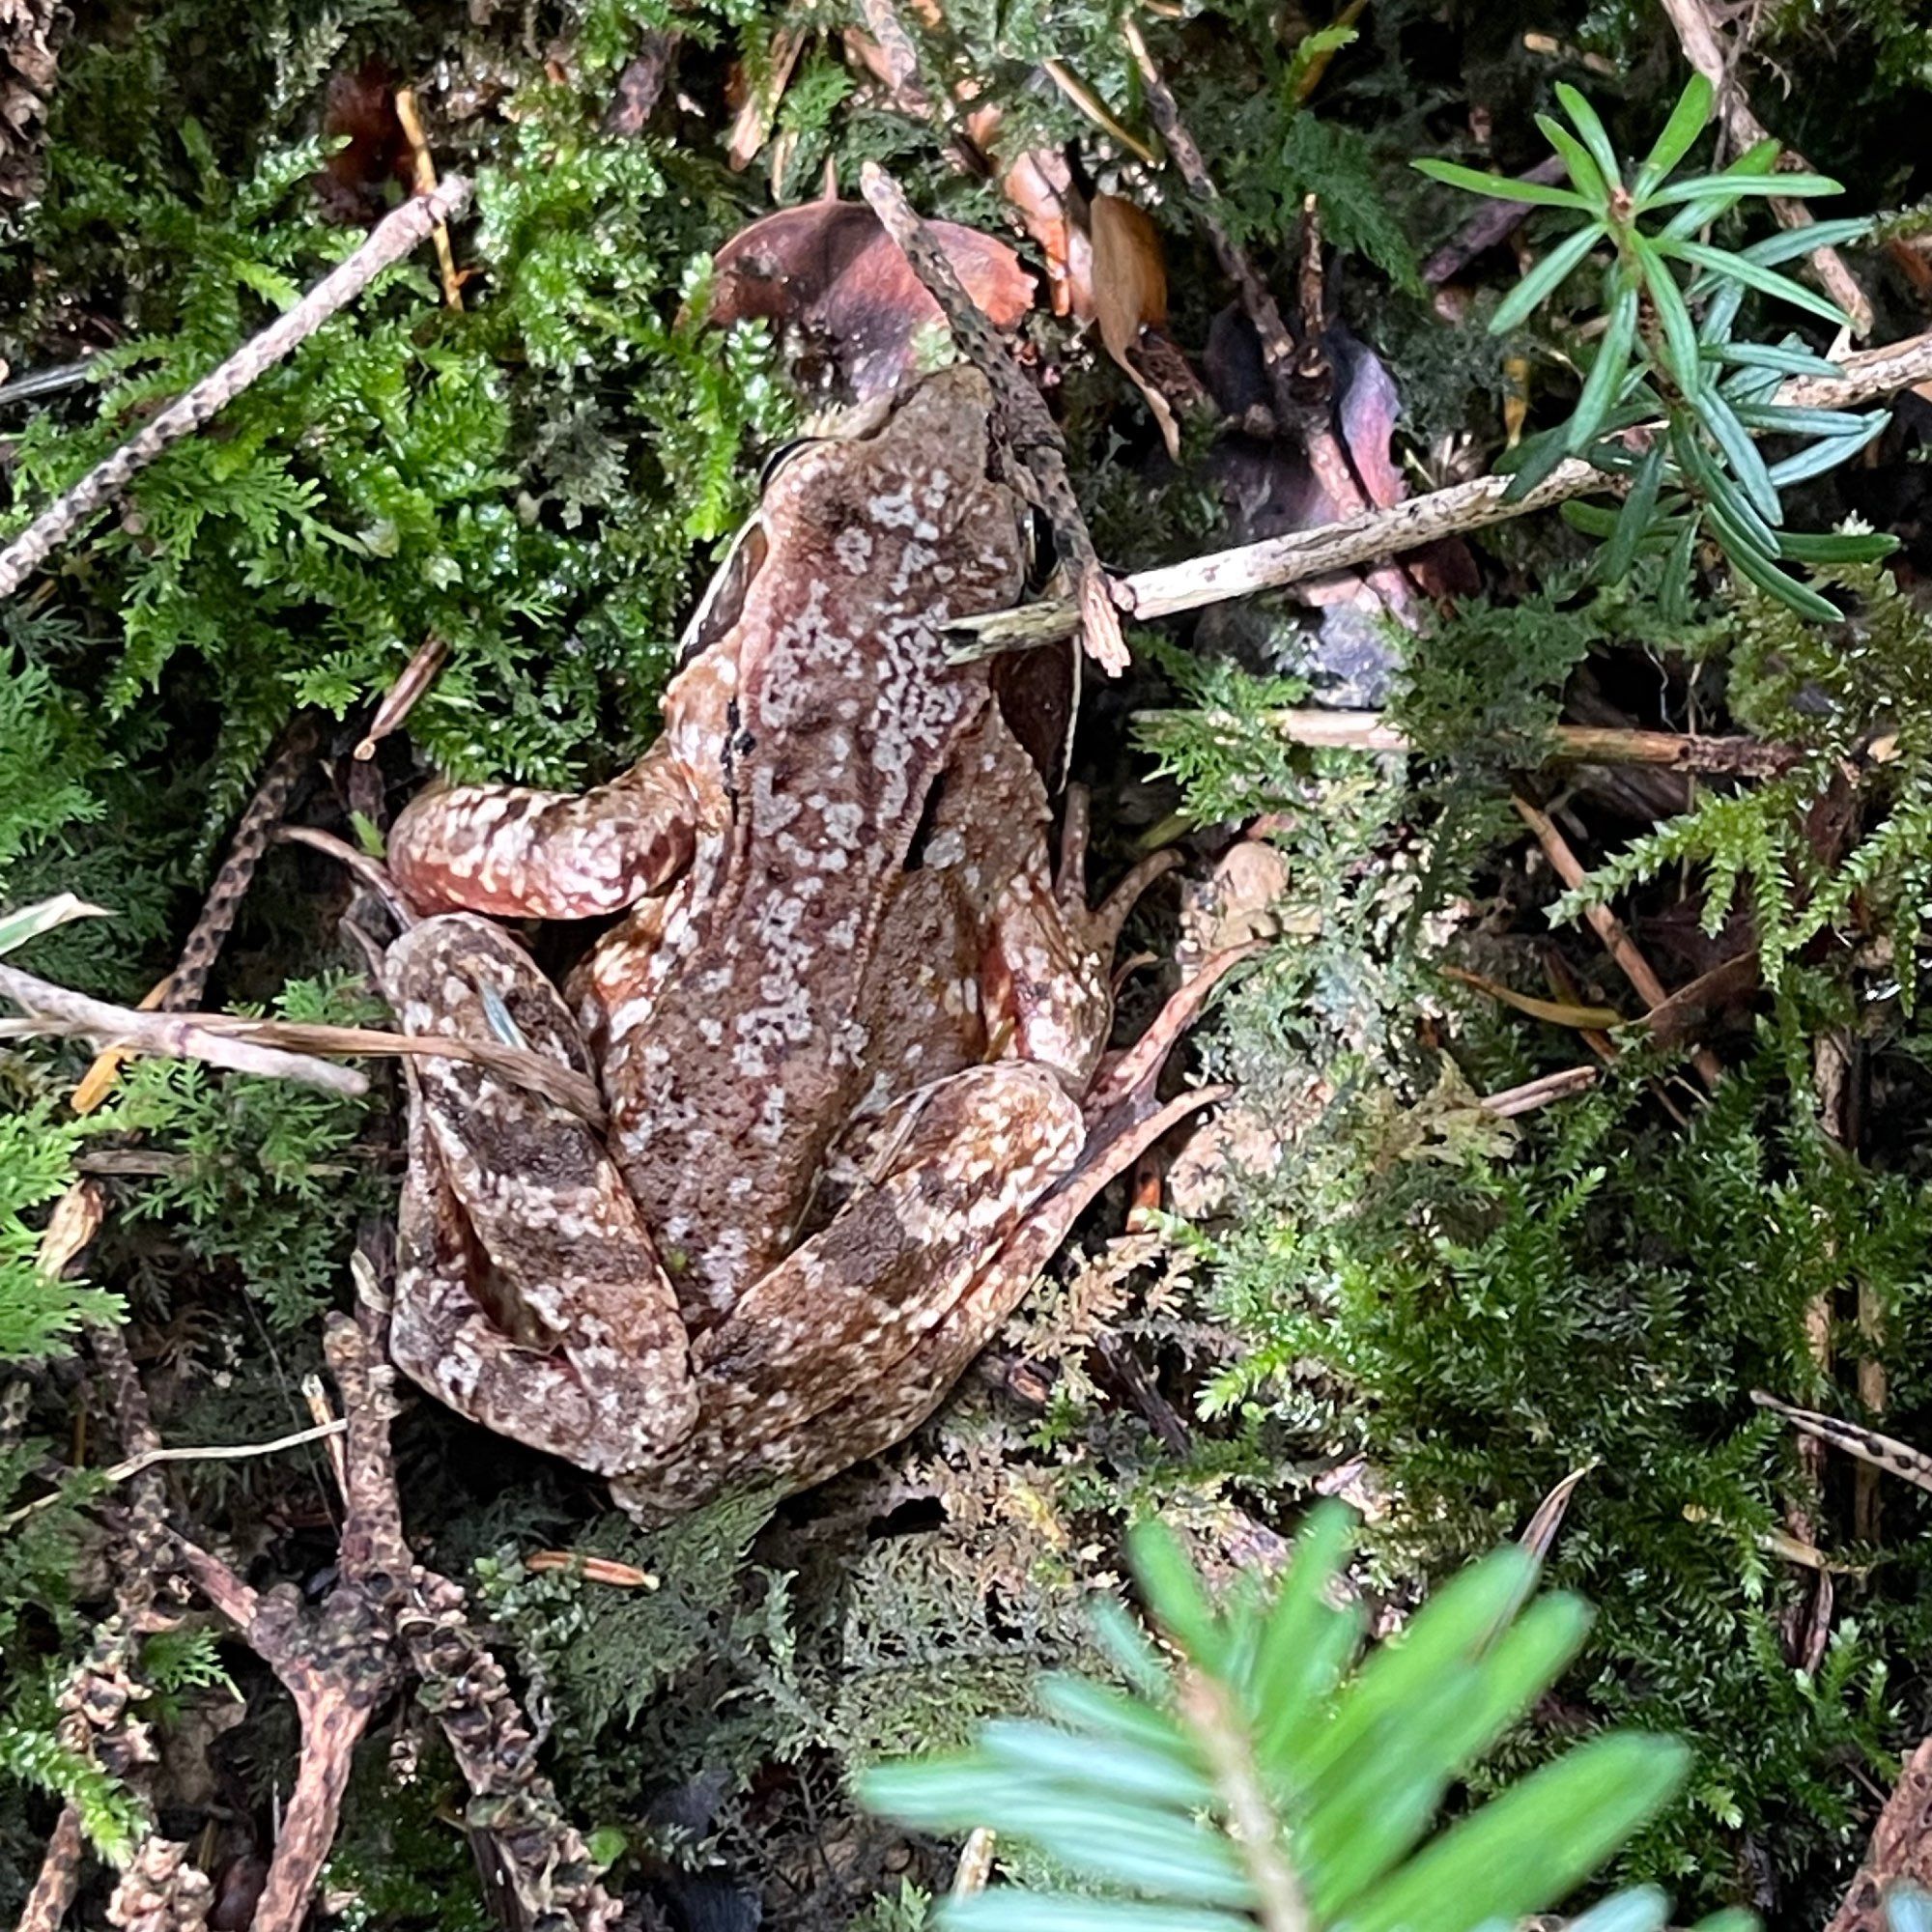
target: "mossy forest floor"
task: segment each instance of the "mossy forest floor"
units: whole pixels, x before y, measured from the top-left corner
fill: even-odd
[[[1792,492],[1798,528],[1862,519],[1901,548],[1829,581],[1850,620],[1809,625],[1698,549],[1688,583],[1649,551],[1605,582],[1587,534],[1545,511],[1348,580],[1130,631],[1133,669],[1089,685],[1074,767],[1095,792],[1097,874],[1176,841],[1187,865],[1134,923],[1123,1025],[1237,928],[1267,942],[1189,1045],[1187,1074],[1236,1081],[1239,1101],[1174,1156],[1151,1214],[1115,1189],[942,1417],[898,1451],[782,1508],[721,1508],[646,1537],[588,1480],[411,1401],[396,1438],[408,1535],[471,1591],[534,1715],[562,1803],[647,1921],[918,1928],[953,1855],[858,1810],[851,1772],[1021,1706],[1042,1665],[1090,1663],[1087,1605],[1117,1584],[1121,1526],[1158,1511],[1220,1576],[1269,1560],[1318,1492],[1366,1511],[1364,1584],[1392,1626],[1442,1569],[1516,1534],[1578,1471],[1547,1570],[1599,1607],[1586,1654],[1485,1774],[1496,1782],[1606,1721],[1680,1732],[1697,1752],[1690,1790],[1623,1858],[1691,1910],[1743,1902],[1781,1928],[1824,1924],[1907,1750],[1932,1728],[1932,1500],[1926,1487],[1807,1444],[1753,1390],[1932,1449],[1932,1044],[1921,996],[1932,873],[1932,668],[1925,399],[1909,392],[1861,458]],[[461,308],[427,248],[183,444],[0,610],[0,906],[73,892],[114,912],[40,938],[10,963],[130,1005],[169,970],[242,809],[298,717],[318,728],[285,818],[366,844],[429,773],[576,783],[608,776],[647,742],[680,626],[755,495],[761,457],[806,422],[870,313],[849,287],[787,321],[722,323],[712,255],[754,219],[887,163],[920,210],[1010,243],[1033,282],[1014,333],[1057,417],[1101,556],[1138,570],[1487,473],[1515,437],[1563,419],[1605,326],[1587,275],[1500,336],[1485,326],[1548,235],[1541,213],[1489,245],[1455,245],[1482,205],[1412,171],[1417,156],[1521,174],[1558,81],[1594,99],[1623,153],[1647,149],[1689,72],[1661,7],[1368,0],[1334,21],[1287,0],[1146,9],[1140,23],[1222,197],[1213,219],[1274,293],[1298,355],[1299,416],[1276,422],[1238,294],[1173,167],[1112,6],[770,7],[757,0],[111,0],[53,25],[57,73],[21,38],[0,144],[0,456],[15,528],[345,254],[412,171],[401,87],[435,165],[477,184],[450,241]],[[65,1797],[109,1843],[129,1801],[57,1741],[58,1695],[112,1599],[113,1495],[64,1473],[117,1455],[81,1318],[120,1323],[168,1443],[258,1442],[304,1427],[325,1310],[347,1305],[356,1233],[394,1209],[397,1087],[362,1101],[149,1059],[84,1120],[70,1109],[81,1044],[10,1041],[0,1062],[0,1511],[63,1493],[0,1532],[0,1909],[21,1902]],[[1932,323],[1925,119],[1932,33],[1906,0],[1776,0],[1748,10],[1738,77],[1762,122],[1884,224],[1847,254],[1884,344]],[[259,1660],[193,1599],[148,1637],[138,1672],[162,1757],[140,1779],[241,1923],[298,1754],[293,1711]],[[488,1925],[448,1754],[400,1700],[363,1743],[327,1881],[327,1908],[355,1926]],[[370,1025],[383,1011],[337,926],[353,884],[327,855],[279,842],[259,872],[204,1003]],[[338,1550],[324,1450],[167,1470],[170,1514],[253,1583],[327,1590]],[[1754,776],[1551,756],[1558,724],[1746,739],[1778,749]],[[48,1206],[91,1171],[108,1210],[73,1279],[50,1284],[34,1262]],[[429,638],[448,647],[441,673],[372,761],[350,756],[380,699]],[[1296,744],[1284,712],[1378,712],[1408,753]],[[1609,904],[1673,1001],[1660,1025],[1583,915]],[[544,1548],[641,1565],[654,1594],[527,1567]],[[1831,347],[1830,328],[1750,299],[1754,339]],[[1025,166],[1078,205],[1071,231],[1041,216]],[[1481,1103],[1572,1069],[1520,1113]],[[96,1923],[108,1880],[92,1862],[79,1911]]]

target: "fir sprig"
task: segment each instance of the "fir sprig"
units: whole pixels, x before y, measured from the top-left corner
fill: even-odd
[[[920,1827],[955,1831],[982,1825],[1042,1849],[1099,1894],[1001,1887],[942,1907],[941,1921],[963,1932],[1302,1932],[1336,1924],[1370,1932],[1469,1932],[1557,1904],[1682,1782],[1688,1755],[1674,1740],[1633,1733],[1605,1734],[1572,1749],[1442,1832],[1430,1831],[1451,1786],[1548,1690],[1578,1650],[1589,1616],[1578,1599],[1557,1595],[1529,1604],[1537,1564],[1522,1548],[1503,1548],[1438,1590],[1395,1642],[1358,1662],[1366,1617],[1342,1581],[1351,1537],[1348,1512],[1329,1504],[1311,1516],[1279,1585],[1242,1588],[1216,1605],[1169,1530],[1146,1521],[1129,1540],[1135,1576],[1178,1660],[1170,1662],[1116,1606],[1100,1624],[1129,1691],[1076,1678],[1048,1678],[1039,1698],[1057,1723],[1004,1721],[986,1726],[974,1752],[872,1770],[861,1782],[867,1803]],[[1619,1893],[1577,1922],[1654,1932],[1668,1916],[1664,1896],[1647,1889]]]
[[[1777,171],[1777,143],[1765,140],[1715,174],[1676,174],[1711,119],[1715,95],[1701,73],[1689,81],[1647,156],[1627,173],[1600,118],[1583,95],[1562,83],[1555,92],[1571,126],[1541,115],[1537,124],[1564,162],[1570,186],[1496,177],[1435,158],[1416,160],[1418,170],[1458,188],[1554,211],[1577,223],[1505,297],[1489,322],[1492,333],[1517,329],[1600,251],[1605,327],[1571,417],[1511,451],[1508,500],[1519,500],[1568,458],[1583,457],[1625,485],[1619,513],[1574,520],[1607,538],[1600,568],[1609,582],[1622,579],[1641,546],[1665,550],[1679,579],[1687,577],[1699,530],[1717,540],[1740,576],[1815,621],[1835,621],[1841,613],[1826,597],[1779,566],[1855,563],[1885,554],[1894,546],[1888,536],[1799,535],[1785,531],[1782,490],[1851,458],[1886,426],[1889,414],[1795,409],[1775,401],[1783,377],[1840,373],[1799,342],[1735,343],[1731,335],[1744,296],[1751,292],[1840,327],[1849,323],[1833,302],[1777,270],[1805,251],[1861,239],[1869,223],[1839,219],[1784,232],[1732,251],[1699,238],[1717,221],[1752,198],[1836,195],[1841,185],[1823,176]],[[1801,445],[1779,463],[1766,461],[1753,435],[1787,437]],[[1631,435],[1662,417],[1662,435]]]

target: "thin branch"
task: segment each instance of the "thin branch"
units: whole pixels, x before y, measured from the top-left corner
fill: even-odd
[[[143,1053],[203,1061],[238,1071],[292,1080],[353,1097],[367,1093],[367,1081],[361,1074],[301,1054],[283,1052],[208,1026],[209,1015],[146,1012],[99,1001],[11,967],[0,966],[0,993],[18,1004],[29,1016],[25,1021],[0,1022],[0,1037],[35,1034],[78,1035],[104,1044],[129,1043]]]
[[[1517,501],[1504,501],[1511,478],[1492,474],[1415,497],[1395,506],[1115,580],[1114,597],[1132,617],[1144,621],[1330,574],[1550,507],[1611,485],[1605,473],[1573,457]],[[1781,386],[1775,401],[1786,407],[1847,408],[1932,379],[1932,331],[1917,337],[1840,358],[1841,378],[1795,378]],[[1005,611],[955,621],[952,630],[971,636],[969,654],[1022,649],[1071,634],[1078,614],[1071,600],[1047,600]]]
[[[1236,287],[1242,308],[1256,331],[1278,426],[1285,430],[1303,413],[1294,392],[1294,347],[1273,294],[1235,240],[1223,216],[1220,196],[1200,151],[1181,119],[1177,100],[1149,49],[1130,12],[1122,19],[1122,33],[1142,77],[1148,110],[1183,183],[1224,273]]]
[[[417,193],[425,197],[435,194],[439,179],[419,117],[412,87],[398,87],[393,92],[393,108],[412,155],[414,186]],[[439,222],[431,233],[438,259],[446,308],[460,312],[464,306],[461,291],[462,273],[457,270],[446,223]]]
[[[158,1464],[190,1462],[228,1462],[255,1459],[342,1434],[348,1425],[337,1420],[263,1442],[228,1445],[189,1445],[152,1448],[104,1469],[87,1472],[107,1482],[116,1484]],[[57,1491],[0,1516],[0,1531],[10,1529],[30,1516],[60,1501],[63,1492]]]
[[[1596,1084],[1599,1076],[1596,1066],[1582,1065],[1551,1073],[1511,1089],[1485,1096],[1479,1103],[1485,1111],[1504,1119],[1515,1118],[1588,1091]]]
[[[1660,1007],[1669,998],[1666,989],[1615,914],[1605,905],[1599,903],[1585,907],[1584,918],[1648,1008]],[[1539,809],[1518,795],[1511,803],[1539,842],[1556,872],[1570,890],[1578,890],[1588,875],[1553,821]],[[1693,1047],[1690,1059],[1706,1087],[1714,1092],[1721,1076],[1721,1065],[1708,1047]]]
[[[406,930],[417,921],[384,863],[320,828],[297,825],[279,826],[272,835],[275,842],[304,845],[339,863],[381,901],[399,928]]]
[[[595,1082],[566,1065],[526,1049],[496,1041],[397,1034],[372,1029],[250,1018],[215,1012],[146,1012],[96,1001],[15,969],[0,966],[0,991],[28,1012],[24,1020],[0,1020],[0,1037],[76,1035],[127,1045],[143,1054],[198,1060],[245,1073],[298,1081],[354,1097],[368,1092],[365,1077],[319,1056],[443,1059],[480,1065],[601,1126],[606,1115]]]
[[[1710,736],[1643,729],[1564,724],[1550,727],[1543,740],[1526,736],[1522,745],[1523,762],[1646,766],[1721,776],[1765,778],[1776,776],[1802,762],[1807,754],[1802,747],[1737,736]],[[1288,742],[1315,748],[1403,753],[1412,749],[1410,739],[1379,712],[1280,707],[1261,714],[1271,729]],[[1244,722],[1231,713],[1187,714],[1149,711],[1134,714],[1138,723],[1188,715],[1236,731]]]
[[[1746,151],[1767,138],[1768,131],[1755,115],[1734,70],[1741,48],[1727,49],[1704,0],[1662,0],[1688,62],[1712,84],[1726,136],[1734,152]],[[1808,262],[1824,290],[1851,321],[1855,334],[1868,334],[1874,321],[1871,303],[1835,248],[1811,250]],[[1814,217],[1802,201],[1776,196],[1771,204],[1775,219],[1788,231],[1813,225]],[[1785,152],[1801,166],[1808,166],[1802,156],[1787,148]]]
[[[1534,211],[1529,204],[1499,199],[1488,200],[1424,263],[1420,277],[1432,289],[1451,280],[1474,259],[1505,241]],[[1552,155],[1515,179],[1527,183],[1551,186],[1566,177],[1567,170],[1561,156]]]
[[[66,492],[0,554],[0,598],[11,594],[138,473],[174,442],[196,431],[351,301],[382,271],[407,256],[436,229],[465,209],[472,192],[466,178],[449,175],[432,195],[412,198],[388,214],[355,252],[321,280],[291,308],[144,426],[141,431]]]

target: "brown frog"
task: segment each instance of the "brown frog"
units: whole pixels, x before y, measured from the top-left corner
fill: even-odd
[[[1005,475],[982,378],[957,367],[925,379],[869,437],[809,446],[781,468],[664,705],[665,732],[629,774],[583,796],[469,786],[428,794],[401,816],[390,846],[395,876],[425,917],[389,949],[384,986],[407,1031],[511,1039],[602,1080],[609,1134],[469,1063],[425,1061],[413,1091],[392,1344],[399,1366],[466,1417],[609,1477],[619,1502],[644,1520],[662,1520],[742,1480],[801,1488],[882,1450],[925,1417],[1027,1290],[1087,1200],[1200,1094],[1158,1110],[1151,1076],[1206,985],[1197,980],[1137,1047],[1102,1070],[1114,938],[1151,864],[1090,913],[1081,881],[1084,813],[1072,802],[1056,877],[1045,785],[1001,708],[986,663],[952,663],[946,625],[1012,603],[1022,588],[1025,501]],[[569,920],[628,909],[559,995],[510,935],[478,914]]]

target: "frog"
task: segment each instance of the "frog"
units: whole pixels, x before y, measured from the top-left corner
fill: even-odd
[[[1126,913],[1172,855],[1144,860],[1097,907],[1087,902],[1085,798],[1069,790],[1056,852],[1045,760],[1005,700],[995,666],[957,651],[949,625],[1015,603],[1025,583],[1031,508],[1000,440],[985,378],[960,365],[926,376],[856,434],[810,442],[769,474],[758,514],[703,603],[661,704],[663,728],[633,768],[586,793],[460,785],[429,790],[392,827],[388,865],[412,920],[384,954],[383,987],[406,1033],[510,1042],[598,1081],[607,1106],[602,1124],[469,1060],[413,1059],[389,1349],[409,1378],[464,1417],[605,1479],[621,1508],[654,1525],[745,1486],[798,1492],[883,1452],[928,1417],[1031,1288],[1088,1202],[1212,1089],[1159,1102],[1155,1076],[1215,974],[1197,975],[1130,1049],[1111,1053],[1113,952]],[[504,922],[613,920],[559,987]]]

